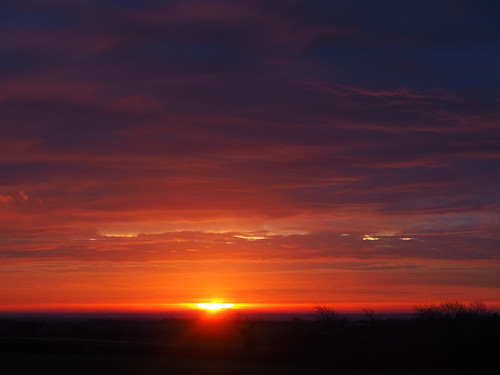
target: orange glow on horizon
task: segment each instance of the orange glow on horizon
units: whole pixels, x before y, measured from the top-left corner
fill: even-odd
[[[199,305],[213,305],[209,304],[147,304],[67,304],[56,303],[52,304],[8,305],[0,306],[0,313],[97,313],[105,313],[160,314],[171,314],[178,315],[188,314],[195,309],[210,312],[221,312],[235,309],[240,310],[246,313],[255,313],[304,314],[313,313],[315,308],[318,304],[311,303],[297,304],[265,304],[253,303],[221,304],[224,305],[231,305],[231,307],[214,308],[205,308]],[[350,314],[351,313],[358,314],[363,313],[363,309],[368,308],[374,309],[376,313],[413,313],[416,305],[425,304],[428,302],[422,301],[411,303],[410,302],[402,303],[319,303],[331,308],[340,313]],[[500,303],[493,301],[485,301],[485,304],[489,307],[496,310],[500,309]],[[445,300],[431,302],[438,303],[445,302]]]
[[[234,305],[235,304],[223,303],[199,303],[195,305],[199,308],[207,310],[216,311],[223,309],[229,309],[233,307]]]

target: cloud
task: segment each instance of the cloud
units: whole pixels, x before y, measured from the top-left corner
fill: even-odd
[[[0,248],[0,257],[5,260],[27,261],[34,260],[49,260],[82,262],[218,262],[222,261],[241,262],[284,263],[283,267],[287,268],[286,264],[295,263],[297,268],[305,271],[312,265],[329,268],[338,263],[350,262],[349,268],[373,269],[397,263],[410,267],[412,263],[441,262],[449,261],[476,262],[487,260],[495,262],[499,242],[498,238],[456,233],[422,234],[414,234],[411,240],[401,240],[401,234],[372,236],[355,233],[345,237],[338,233],[320,232],[301,234],[241,233],[175,232],[160,234],[113,233],[76,238],[78,234],[74,233],[57,237],[49,232],[38,231],[34,232],[24,231],[16,234],[8,233]]]
[[[40,204],[43,202],[39,199],[33,200],[22,190],[21,189],[18,193],[5,195],[0,193],[0,203],[11,203],[17,205],[19,208],[19,205],[23,205],[23,206],[35,204]]]
[[[10,195],[4,195],[0,194],[0,203],[7,203],[14,202],[14,200],[12,196]]]

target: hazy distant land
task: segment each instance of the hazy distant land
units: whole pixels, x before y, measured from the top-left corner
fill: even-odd
[[[20,373],[28,373],[35,369],[48,368],[53,373],[85,374],[89,373],[152,374],[168,371],[181,374],[197,373],[238,374],[263,373],[325,373],[334,368],[339,375],[355,370],[371,373],[390,370],[395,374],[408,374],[417,372],[466,370],[488,372],[498,368],[500,321],[498,313],[479,303],[469,305],[458,302],[417,306],[414,314],[402,317],[382,316],[367,308],[363,316],[349,316],[341,314],[326,306],[319,306],[306,317],[296,317],[288,319],[264,319],[238,313],[192,318],[186,318],[75,316],[3,316],[0,320],[0,357],[4,363],[15,364]]]

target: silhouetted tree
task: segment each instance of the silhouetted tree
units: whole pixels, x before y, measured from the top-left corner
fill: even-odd
[[[478,301],[467,304],[457,301],[450,301],[439,304],[427,304],[415,306],[416,314],[418,318],[426,320],[433,320],[446,319],[451,320],[477,318],[483,318],[493,316],[493,311],[486,306],[483,302]]]
[[[323,330],[327,332],[331,332],[333,330],[337,330],[344,326],[348,319],[341,314],[331,308],[327,306],[321,305],[317,305],[314,309],[315,320],[320,323]]]
[[[248,316],[238,312],[235,316],[235,327],[242,337],[243,341],[244,351],[251,352],[255,351],[258,340],[257,335],[257,325],[258,321],[250,319]]]
[[[363,311],[364,314],[367,319],[371,322],[377,321],[380,320],[373,309],[371,308],[364,308]]]

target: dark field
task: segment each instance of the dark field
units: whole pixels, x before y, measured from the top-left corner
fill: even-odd
[[[33,374],[48,370],[56,374],[166,374],[326,374],[415,374],[478,373],[495,373],[499,369],[500,335],[500,320],[497,313],[444,312],[434,309],[418,311],[414,317],[406,319],[382,318],[370,313],[363,319],[352,320],[327,308],[318,310],[313,318],[282,321],[258,320],[239,315],[224,318],[180,319],[173,318],[152,320],[138,319],[43,318],[13,317],[0,319],[0,359],[5,368],[13,366],[15,374]]]
[[[275,375],[279,374],[296,375],[302,374],[321,375],[325,374],[348,375],[380,375],[384,374],[395,375],[439,375],[456,374],[456,371],[445,371],[441,370],[427,371],[408,371],[358,370],[334,369],[271,363],[255,363],[243,361],[199,359],[195,360],[180,358],[175,358],[128,356],[59,355],[54,355],[35,353],[0,353],[0,359],[7,368],[11,368],[13,372],[4,372],[8,374],[39,374],[43,373],[84,375],[137,374],[151,375],[162,374],[171,374],[186,375],[190,374],[239,375]],[[463,374],[498,374],[494,371],[481,371],[469,370],[459,372]]]

